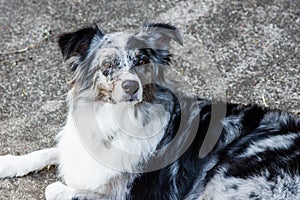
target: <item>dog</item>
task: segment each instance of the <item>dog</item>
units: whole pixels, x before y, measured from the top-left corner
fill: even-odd
[[[300,199],[300,119],[282,111],[272,110],[255,105],[242,105],[202,99],[188,91],[184,82],[171,68],[171,40],[182,45],[182,40],[177,28],[169,24],[154,23],[145,25],[139,32],[119,32],[105,35],[96,24],[76,31],[60,35],[58,41],[65,63],[71,74],[70,88],[67,99],[69,108],[66,124],[57,136],[57,145],[52,148],[40,150],[22,156],[6,155],[0,157],[0,178],[24,176],[30,172],[39,170],[49,165],[57,165],[62,182],[55,182],[46,187],[45,195],[47,200],[92,200],[101,199],[120,200],[125,199],[136,200],[198,200],[267,199]]]

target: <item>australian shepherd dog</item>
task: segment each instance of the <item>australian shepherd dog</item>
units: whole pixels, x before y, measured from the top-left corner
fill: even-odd
[[[119,32],[105,35],[96,25],[83,28],[77,31],[60,35],[58,41],[65,63],[71,74],[70,88],[67,99],[69,108],[66,124],[56,138],[58,144],[54,147],[19,156],[7,155],[0,157],[0,178],[20,177],[49,165],[58,165],[59,173],[62,182],[56,182],[47,186],[45,194],[47,200],[96,200],[100,199],[115,200],[202,200],[289,199],[293,200],[300,199],[300,120],[290,114],[253,105],[240,105],[202,99],[191,93],[182,78],[172,70],[171,64],[170,41],[182,44],[182,39],[176,27],[168,24],[145,24],[139,32]]]

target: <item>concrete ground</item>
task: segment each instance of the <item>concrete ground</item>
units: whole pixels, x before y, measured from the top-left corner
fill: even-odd
[[[119,31],[130,29],[136,29],[146,22],[168,22],[177,26],[183,34],[184,47],[174,46],[175,61],[174,65],[194,86],[199,95],[209,98],[225,96],[228,101],[242,103],[256,103],[262,105],[286,110],[299,116],[300,109],[300,0],[199,0],[187,1],[181,0],[143,1],[135,0],[131,2],[125,1],[74,0],[72,1],[0,0],[0,148],[0,154],[24,154],[38,149],[54,146],[54,136],[64,124],[66,113],[65,95],[68,88],[67,83],[69,77],[63,65],[60,53],[56,43],[57,34],[67,31],[75,30],[87,24],[96,23],[106,32]],[[44,199],[44,190],[46,185],[57,180],[55,167],[34,173],[22,178],[0,180],[0,199]]]

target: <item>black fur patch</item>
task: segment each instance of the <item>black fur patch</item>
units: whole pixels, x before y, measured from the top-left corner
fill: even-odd
[[[167,65],[169,64],[171,60],[171,56],[172,56],[168,49],[165,49],[165,50],[152,47],[143,41],[135,37],[131,37],[128,41],[126,46],[126,50],[131,51],[140,51],[140,53],[145,55],[153,62],[157,64]],[[131,58],[132,61],[135,58]]]
[[[97,35],[101,37],[104,35],[100,30],[97,25],[92,26],[84,28],[72,33],[65,33],[59,36],[59,38],[58,43],[61,50],[63,56],[66,60],[72,57],[73,56],[80,56],[80,60],[84,60],[90,46],[92,39]],[[73,66],[71,70],[71,72],[75,70],[77,66]]]

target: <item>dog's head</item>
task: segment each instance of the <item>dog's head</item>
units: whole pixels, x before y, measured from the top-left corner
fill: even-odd
[[[104,34],[96,25],[79,30],[75,32],[62,34],[59,38],[59,46],[66,62],[72,74],[72,86],[77,93],[88,92],[91,100],[113,103],[118,103],[123,102],[133,104],[143,101],[150,101],[153,88],[153,81],[160,76],[160,71],[162,67],[170,62],[170,41],[173,40],[181,44],[181,38],[177,29],[173,26],[166,24],[149,24],[144,26],[140,32],[134,33],[121,32],[109,34]]]

